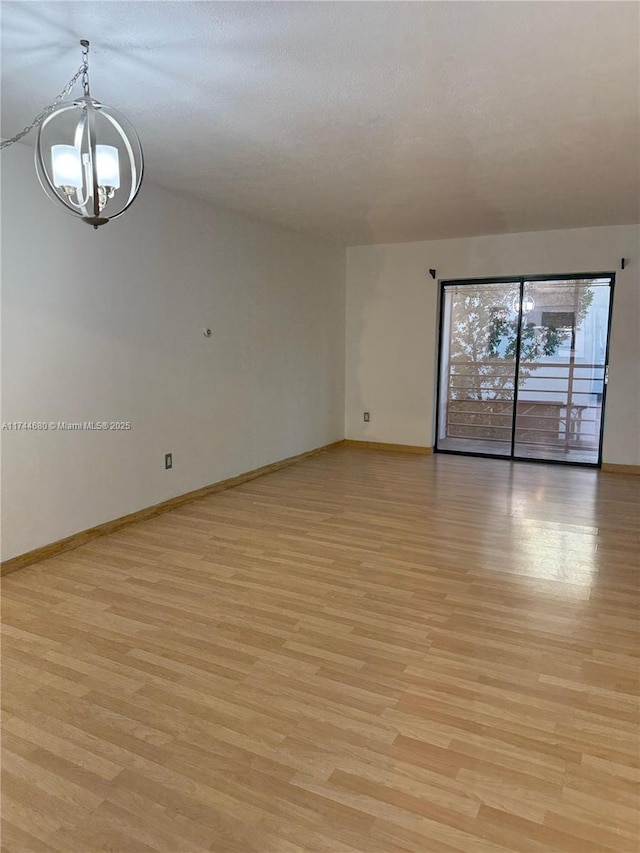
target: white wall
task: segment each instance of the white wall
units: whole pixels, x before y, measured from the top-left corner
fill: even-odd
[[[418,445],[433,445],[437,353],[437,317],[438,283],[429,276],[429,268],[436,268],[438,279],[616,271],[603,457],[609,463],[640,464],[640,288],[639,284],[640,226],[621,226],[492,236],[424,242],[355,247],[347,250],[346,399],[346,438]],[[623,272],[618,269],[621,256],[631,260]],[[371,423],[363,423],[363,411],[371,412]]]
[[[54,207],[37,184],[30,148],[18,144],[3,152],[2,223],[2,421],[131,421],[131,432],[2,432],[2,556],[3,560],[89,527],[199,487],[342,438],[344,434],[344,249],[247,219],[146,184],[129,212],[97,231]],[[174,470],[164,471],[164,453],[173,452]],[[214,331],[209,340],[201,332],[206,325]]]

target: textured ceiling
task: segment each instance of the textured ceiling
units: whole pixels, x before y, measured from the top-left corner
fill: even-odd
[[[395,241],[634,222],[639,220],[639,4],[632,2],[98,2],[2,2],[2,132],[5,137],[22,127],[57,93],[79,64],[78,38],[92,40],[92,92],[98,99],[121,109],[138,127],[146,151],[147,180],[209,199],[243,213],[348,244]]]

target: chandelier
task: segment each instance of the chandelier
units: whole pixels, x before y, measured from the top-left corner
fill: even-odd
[[[89,81],[89,41],[81,40],[82,64],[74,76],[53,103],[42,111],[31,124],[14,137],[1,143],[2,148],[17,141],[37,126],[38,132],[35,149],[35,167],[42,187],[49,198],[96,229],[124,212],[131,204],[139,191],[143,174],[143,157],[141,143],[131,123],[121,114],[91,97]],[[80,76],[82,80],[83,94],[74,100],[64,101]]]
[[[531,312],[535,309],[535,299],[529,295],[525,295],[522,301],[522,313],[525,315]],[[512,301],[512,309],[514,313],[519,314],[521,305],[519,296],[515,296]]]

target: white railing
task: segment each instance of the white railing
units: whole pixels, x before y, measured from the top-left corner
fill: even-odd
[[[549,362],[521,362],[516,421],[516,441],[520,443],[590,449],[598,447],[605,364]],[[515,363],[499,359],[476,362],[454,360],[449,363],[449,384],[446,401],[446,433],[448,437],[502,441],[509,440],[513,426],[514,378]]]

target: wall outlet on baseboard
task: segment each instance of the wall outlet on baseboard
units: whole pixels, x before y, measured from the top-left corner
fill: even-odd
[[[172,453],[166,453],[165,456],[165,469],[168,470],[172,468]]]
[[[363,417],[364,422],[370,422],[370,413],[365,411],[364,414],[364,419]]]

